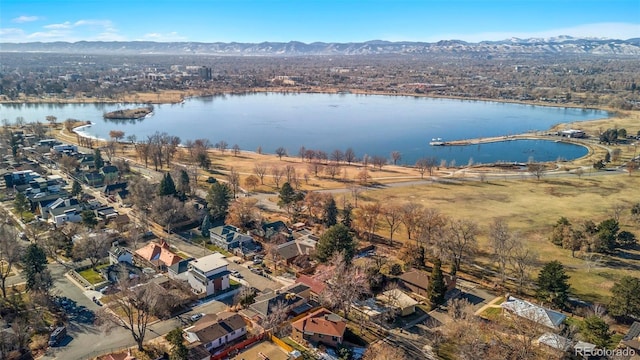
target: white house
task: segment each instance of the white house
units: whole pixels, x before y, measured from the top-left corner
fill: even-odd
[[[227,344],[246,335],[247,324],[241,316],[235,313],[223,312],[216,315],[208,314],[203,317],[192,326],[184,329],[184,338],[193,346],[200,346],[210,352],[215,352],[221,350]]]
[[[133,265],[133,253],[129,249],[122,247],[117,246],[113,246],[109,251],[109,258],[110,264],[118,264],[124,262],[128,263]]]
[[[512,296],[507,296],[507,300],[500,305],[503,310],[507,312],[555,330],[559,330],[566,317],[564,314],[539,306],[527,301],[516,298]]]
[[[62,226],[64,223],[69,222],[78,223],[82,221],[81,212],[81,206],[70,206],[68,207],[62,207],[50,210],[51,217],[50,215],[49,221],[53,223],[57,227]]]
[[[187,277],[188,282],[195,293],[207,296],[226,289],[230,287],[229,278],[230,273],[227,269],[228,263],[220,253],[216,253],[191,261],[188,266]]]

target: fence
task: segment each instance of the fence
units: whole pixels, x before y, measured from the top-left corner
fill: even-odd
[[[237,344],[226,349],[220,353],[211,356],[210,360],[219,360],[224,359],[230,354],[234,352],[239,351],[246,348],[255,343],[262,340],[264,336],[264,333],[247,339]]]
[[[293,347],[287,344],[283,341],[274,335],[270,335],[270,339],[272,342],[280,347],[288,353],[292,352],[294,349]]]

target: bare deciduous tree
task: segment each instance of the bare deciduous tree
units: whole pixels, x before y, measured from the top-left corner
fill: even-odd
[[[535,176],[537,180],[540,180],[542,176],[544,176],[546,168],[544,164],[531,162],[527,164],[527,168],[528,172]]]
[[[529,275],[538,261],[538,254],[532,250],[524,246],[523,242],[517,242],[512,251],[512,255],[510,260],[517,283],[518,287],[518,292],[522,292],[526,284],[529,280]]]
[[[361,269],[347,262],[342,252],[334,254],[329,262],[334,266],[334,270],[329,274],[325,274],[326,279],[321,279],[326,281],[327,285],[321,295],[321,302],[326,304],[332,308],[340,310],[346,315],[344,316],[348,318],[352,303],[363,295],[369,293],[370,291],[366,273]]]
[[[287,150],[283,147],[278,147],[275,151],[276,154],[279,158],[281,160],[283,156],[287,156]]]
[[[408,238],[411,239],[413,234],[419,229],[422,212],[423,207],[419,204],[413,203],[407,203],[402,206],[402,222],[406,228]]]
[[[162,309],[161,293],[159,295],[155,288],[145,285],[132,286],[132,283],[123,279],[120,283],[121,291],[113,295],[108,307],[104,307],[98,312],[97,317],[98,324],[103,326],[106,330],[110,330],[116,327],[121,327],[129,331],[137,345],[139,351],[144,351],[143,345],[147,332],[147,328],[154,315],[160,315],[167,310]]]
[[[432,247],[434,243],[436,243],[438,239],[443,237],[448,219],[445,215],[441,214],[437,209],[429,208],[424,209],[420,208],[420,212],[417,214],[417,231],[418,233],[417,240]]]
[[[271,171],[272,179],[276,188],[280,188],[280,184],[283,174],[284,176],[284,171],[280,167],[274,166],[271,169]]]
[[[257,206],[258,200],[253,198],[242,198],[237,201],[231,203],[226,220],[227,223],[235,226],[244,231],[256,228],[260,224],[261,218]]]
[[[367,239],[371,241],[378,227],[378,223],[381,212],[381,205],[377,202],[369,203],[359,208],[355,209],[353,214],[354,216],[353,224],[355,229],[361,233],[362,235],[366,235]]]
[[[6,298],[6,279],[12,274],[13,266],[21,260],[22,256],[22,248],[18,241],[17,237],[18,235],[14,227],[7,224],[2,224],[0,227],[0,288],[2,292],[3,298]]]
[[[402,348],[394,345],[388,344],[382,340],[380,340],[370,345],[364,353],[361,360],[408,360],[410,359]]]
[[[477,242],[476,237],[478,234],[478,228],[476,224],[469,220],[464,219],[462,220],[450,220],[446,235],[438,243],[440,253],[450,260],[452,268],[451,272],[454,276],[460,268],[461,263],[470,259],[475,255],[477,248]]]
[[[356,155],[353,149],[351,148],[349,148],[345,151],[344,155],[345,163],[346,161],[349,165],[356,160]]]
[[[393,164],[393,165],[397,165],[397,162],[401,160],[402,156],[400,152],[398,151],[392,151],[391,153],[391,157]]]
[[[493,252],[493,258],[497,263],[501,281],[504,284],[506,280],[507,272],[507,265],[512,254],[512,251],[516,244],[509,230],[507,223],[500,219],[496,219],[490,227],[490,241]]]
[[[380,170],[381,170],[383,166],[387,163],[387,159],[385,157],[379,156],[373,156],[371,160],[372,164]]]
[[[75,259],[89,259],[93,270],[96,270],[96,265],[102,258],[106,257],[111,246],[111,243],[105,234],[106,233],[89,233],[85,232],[80,235],[80,239],[75,242],[73,251]]]
[[[332,164],[327,165],[325,169],[325,173],[331,177],[333,180],[337,174],[338,175],[339,175],[341,170],[340,166],[336,163],[332,163]]]
[[[256,163],[254,166],[253,171],[254,173],[260,180],[261,185],[264,185],[264,178],[267,172],[267,166],[264,164],[260,163]]]
[[[233,193],[234,199],[237,195],[237,193],[239,189],[240,181],[240,175],[237,170],[233,167],[231,167],[227,175],[227,180]]]
[[[402,222],[403,214],[403,209],[400,205],[396,204],[388,204],[390,205],[383,206],[381,210],[384,217],[389,227],[389,236],[390,244],[393,244],[393,237],[394,233],[398,230]]]

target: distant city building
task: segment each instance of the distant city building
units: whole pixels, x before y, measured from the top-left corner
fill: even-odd
[[[201,79],[207,81],[212,80],[212,68],[203,66],[198,69],[198,74]]]

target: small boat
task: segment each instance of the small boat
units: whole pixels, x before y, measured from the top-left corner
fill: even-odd
[[[442,138],[432,138],[431,142],[429,142],[429,145],[434,146],[443,146],[445,144]]]

